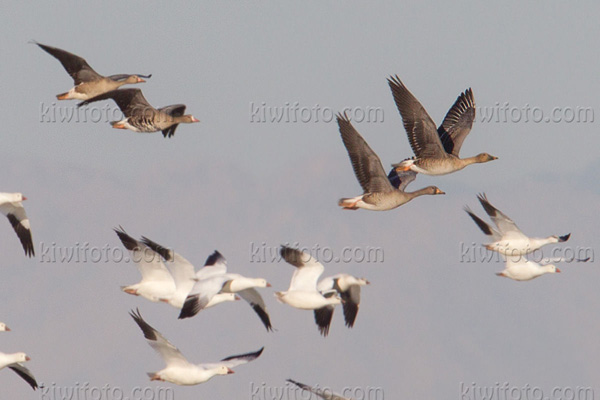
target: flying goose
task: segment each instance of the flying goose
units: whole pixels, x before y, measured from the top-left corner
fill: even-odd
[[[30,226],[30,223],[22,203],[22,202],[28,199],[20,193],[0,193],[0,211],[7,217],[18,237],[27,256],[31,257],[35,255]]]
[[[416,172],[409,171],[390,173],[390,178],[386,175],[379,158],[352,125],[346,115],[337,114],[337,120],[342,139],[351,161],[354,172],[363,190],[363,194],[352,198],[341,198],[338,204],[345,209],[354,210],[361,208],[369,210],[382,211],[390,210],[398,207],[421,195],[430,195],[443,194],[445,193],[433,185],[414,192],[404,192],[406,185],[415,179]],[[391,182],[396,182],[397,187]]]
[[[326,389],[320,389],[309,386],[298,382],[291,379],[287,379],[287,381],[301,388],[302,389],[314,394],[326,400],[353,400],[348,398],[342,397]]]
[[[192,289],[194,285],[202,275],[199,270],[197,274],[194,267],[187,259],[170,249],[166,248],[155,242],[143,236],[142,243],[149,247],[163,258],[166,262],[175,284],[175,290],[170,297],[160,298],[160,301],[164,302],[178,309],[182,308],[188,295]],[[222,302],[238,300],[237,296],[232,293],[219,293],[212,297],[206,308],[209,308]]]
[[[197,281],[187,296],[178,318],[183,319],[195,316],[199,312],[207,307],[214,298],[220,294],[229,293],[238,295],[250,304],[261,320],[268,332],[273,329],[266,308],[264,301],[256,288],[272,287],[264,278],[251,278],[245,277],[239,274],[227,273],[226,259],[216,250],[209,256],[203,268],[198,272],[196,277]]]
[[[0,352],[0,370],[6,367],[10,368],[22,378],[35,390],[39,387],[33,375],[22,363],[31,360],[25,353],[21,352],[9,354],[4,353]]]
[[[465,210],[482,231],[494,241],[484,245],[488,249],[497,252],[506,256],[517,256],[527,254],[535,251],[548,244],[568,241],[570,234],[559,236],[555,235],[544,238],[531,238],[525,235],[511,219],[491,204],[484,193],[478,195],[478,199],[484,209],[496,226],[497,230],[485,222],[471,211],[469,207],[465,207]]]
[[[144,78],[150,78],[152,75],[130,74],[118,74],[105,77],[99,74],[91,68],[85,59],[76,55],[61,49],[49,46],[33,41],[36,44],[45,51],[60,61],[64,68],[73,79],[75,86],[67,92],[60,94],[56,96],[58,100],[76,99],[81,100],[86,100],[118,88],[126,84],[133,84],[145,82]]]
[[[489,162],[498,158],[483,152],[477,156],[459,159],[459,152],[463,142],[470,131],[475,117],[475,103],[472,90],[468,89],[459,96],[447,114],[441,126],[436,129],[435,123],[421,104],[400,80],[398,76],[388,78],[388,82],[398,109],[401,115],[408,138],[415,157],[393,165],[400,171],[410,170],[429,175],[445,175],[462,169],[471,164]]]
[[[122,227],[118,229],[114,229],[125,248],[129,251],[131,257],[130,260],[134,262],[142,276],[142,280],[138,283],[132,285],[121,287],[124,292],[130,294],[143,297],[151,301],[156,302],[163,298],[168,298],[172,296],[176,289],[174,280],[170,273],[165,266],[159,254],[146,245],[134,239],[126,233]]]
[[[305,252],[282,245],[280,249],[280,254],[286,262],[296,267],[287,291],[275,293],[277,300],[292,307],[305,310],[314,310],[315,321],[321,334],[327,336],[332,317],[334,306],[342,303],[342,300],[335,290],[330,290],[325,293],[319,291],[317,285],[318,279],[324,271],[324,266],[309,254]],[[328,286],[324,283],[324,287]]]
[[[165,368],[157,372],[147,373],[151,381],[165,381],[180,385],[194,385],[206,382],[213,377],[217,375],[225,375],[234,373],[233,368],[239,365],[247,363],[254,360],[260,356],[264,347],[255,352],[232,356],[225,358],[219,362],[207,364],[191,364],[174,345],[171,344],[163,335],[148,324],[142,317],[138,308],[137,312],[132,310],[130,314],[142,331],[148,343],[161,357],[166,364]]]
[[[143,95],[141,89],[121,89],[110,91],[79,103],[78,107],[97,101],[109,99],[113,99],[125,116],[124,120],[111,122],[112,127],[118,129],[129,129],[136,132],[143,132],[148,133],[161,131],[165,138],[173,136],[179,123],[194,123],[200,121],[190,114],[184,115],[186,105],[182,104],[170,105],[157,109],[150,105]]]
[[[323,278],[317,285],[317,290],[323,294],[336,293],[341,297],[345,323],[348,328],[353,328],[358,311],[360,302],[360,287],[371,283],[363,278],[358,278],[348,274],[342,273]],[[333,313],[334,307],[331,305],[325,307],[326,312],[321,309],[315,310],[315,319],[319,326],[320,332],[325,336],[327,336]]]

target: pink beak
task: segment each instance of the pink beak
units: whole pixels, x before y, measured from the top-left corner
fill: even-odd
[[[266,287],[272,287],[272,285],[271,284],[267,282]]]
[[[30,361],[30,357],[28,356],[26,356],[26,361]]]
[[[199,122],[201,121],[192,116],[192,122]]]
[[[227,374],[233,374],[234,372],[232,369],[228,368]]]
[[[10,331],[12,330],[8,327],[5,327],[5,331]]]
[[[144,79],[137,77],[137,81],[135,82],[140,83],[146,82]]]
[[[557,268],[556,267],[556,271],[557,273],[561,273],[561,270]]]
[[[23,196],[22,195],[22,199],[23,201],[27,200],[27,197]]]

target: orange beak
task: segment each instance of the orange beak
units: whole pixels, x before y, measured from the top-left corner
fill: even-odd
[[[438,189],[437,188],[435,193],[438,194],[445,194],[445,192],[441,191],[443,190]]]
[[[556,271],[557,273],[561,273],[561,270],[557,268],[556,267]]]
[[[137,77],[137,79],[136,83],[141,83],[146,82],[144,79]]]
[[[23,196],[22,195],[22,199],[23,201],[27,200],[27,197]]]
[[[26,356],[26,361],[30,361],[30,357],[28,356]]]
[[[192,116],[192,122],[199,122],[201,121]]]
[[[272,285],[271,284],[267,282],[266,288],[267,287],[272,287]]]
[[[228,368],[227,373],[228,374],[234,374],[234,371],[232,369]]]

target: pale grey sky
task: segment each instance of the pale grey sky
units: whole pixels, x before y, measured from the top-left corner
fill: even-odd
[[[387,399],[460,399],[460,383],[494,386],[496,382],[541,387],[548,396],[554,387],[592,386],[600,396],[600,329],[597,263],[560,265],[563,272],[521,284],[494,276],[502,264],[461,262],[461,246],[486,240],[461,207],[467,204],[482,216],[475,194],[485,191],[492,203],[514,219],[525,232],[534,236],[573,233],[567,246],[599,249],[598,122],[476,122],[460,153],[465,157],[486,151],[500,159],[443,177],[418,177],[409,190],[435,183],[448,195],[422,198],[389,212],[341,211],[336,200],[361,193],[334,122],[252,123],[252,105],[326,107],[336,112],[346,107],[381,107],[384,121],[354,124],[387,166],[412,154],[385,78],[396,73],[439,123],[460,92],[472,86],[478,107],[538,107],[548,115],[556,108],[591,107],[600,119],[597,4],[546,2],[327,2],[117,2],[75,3],[62,1],[39,4],[10,2],[3,5],[0,76],[4,140],[0,155],[4,161],[1,191],[23,191],[38,256],[27,260],[7,221],[2,228],[3,277],[0,283],[0,319],[14,330],[0,336],[0,351],[26,351],[32,358],[28,365],[40,383],[65,387],[80,385],[120,387],[127,393],[135,387],[157,387],[144,373],[164,367],[127,313],[134,307],[194,362],[207,362],[266,346],[260,359],[236,369],[236,374],[193,387],[173,387],[176,399],[267,399],[262,394],[252,397],[251,385],[283,386],[286,378],[333,387],[383,387]],[[122,247],[112,229],[120,224],[134,237],[144,235],[175,249],[199,267],[215,248],[224,254],[232,271],[267,278],[274,286],[263,291],[276,333],[267,333],[247,304],[226,304],[179,322],[176,309],[122,293],[118,287],[140,280],[134,265],[120,263],[41,263],[42,245],[64,247],[79,245]],[[56,102],[55,95],[71,89],[73,83],[58,61],[30,43],[31,39],[79,54],[100,74],[133,73],[154,74],[140,89],[155,107],[184,102],[201,123],[180,126],[174,138],[115,130],[106,122],[46,122],[42,109],[74,106],[76,102]],[[349,272],[369,279],[354,330],[344,328],[341,310],[336,311],[329,338],[320,338],[311,314],[276,303],[272,291],[286,289],[294,268],[282,262],[250,263],[250,247],[263,242],[274,248],[285,242],[334,248],[374,246],[384,249],[384,263],[326,263],[326,274]],[[0,398],[37,399],[41,395],[10,371],[0,371]]]

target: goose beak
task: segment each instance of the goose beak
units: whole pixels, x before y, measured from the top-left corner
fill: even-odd
[[[441,190],[436,188],[435,193],[436,194],[443,194],[441,195],[447,194]]]
[[[192,119],[191,120],[194,124],[195,122],[199,122],[201,121],[196,118],[192,116]]]
[[[234,300],[237,301],[241,300],[241,298],[240,297],[236,295],[235,297],[234,295]]]
[[[26,361],[30,361],[30,357],[28,356],[26,356]]]
[[[22,195],[22,199],[23,201],[27,200],[27,197],[23,196]]]
[[[266,287],[272,287],[272,285],[271,284],[267,282]]]
[[[234,374],[234,371],[232,369],[228,368],[227,373],[228,374]]]
[[[559,238],[558,242],[563,242],[567,241],[570,237],[571,233],[561,236],[559,236]]]
[[[5,331],[11,331],[11,329],[10,328],[6,326],[5,329]]]
[[[556,273],[561,273],[561,270],[558,268],[556,268]]]
[[[146,82],[144,79],[137,77],[136,83],[142,83]]]
[[[168,304],[169,300],[168,302],[168,299],[165,298],[162,298],[158,300],[160,301]]]

